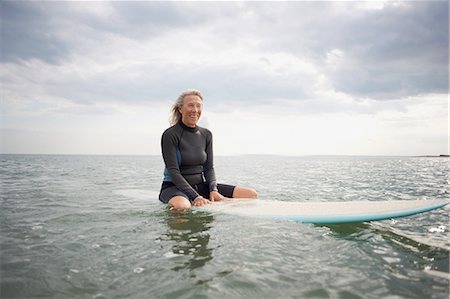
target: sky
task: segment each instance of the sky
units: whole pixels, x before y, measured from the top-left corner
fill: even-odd
[[[214,137],[214,154],[221,155],[268,154],[273,155],[436,155],[449,153],[449,60],[449,1],[423,1],[347,2],[343,1],[299,2],[80,2],[1,1],[1,68],[0,153],[39,154],[105,154],[160,155],[160,136],[169,125],[169,109],[182,90],[196,88],[204,94],[204,108],[200,125],[210,129]]]

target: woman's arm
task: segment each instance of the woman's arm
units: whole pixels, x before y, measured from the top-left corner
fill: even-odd
[[[209,187],[209,191],[212,192],[217,191],[217,185],[214,167],[213,160],[213,146],[212,133],[208,130],[207,129],[206,142],[206,147],[205,151],[207,156],[207,160],[205,164],[203,165],[205,178],[207,182]]]

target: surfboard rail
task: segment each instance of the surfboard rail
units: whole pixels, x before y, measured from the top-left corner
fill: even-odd
[[[326,224],[337,224],[361,222],[375,221],[410,216],[440,208],[450,203],[450,200],[442,199],[395,200],[379,201],[311,202],[298,202],[257,199],[230,199],[222,202],[216,202],[206,206],[200,207],[208,211],[261,218],[268,218],[282,220],[289,220],[303,223]]]

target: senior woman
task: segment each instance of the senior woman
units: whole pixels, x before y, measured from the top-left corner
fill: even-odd
[[[212,133],[207,129],[197,125],[203,110],[203,96],[199,90],[185,90],[178,98],[172,108],[170,121],[172,126],[164,131],[161,142],[163,159],[165,164],[164,177],[160,193],[159,200],[178,210],[188,209],[192,206],[199,206],[230,198],[257,198],[256,190],[244,187],[221,184],[217,184],[213,162],[213,152]]]

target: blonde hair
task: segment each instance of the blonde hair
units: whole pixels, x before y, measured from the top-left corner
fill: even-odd
[[[190,89],[183,91],[177,99],[175,103],[172,105],[170,118],[169,121],[171,125],[175,125],[176,124],[181,120],[182,116],[179,110],[182,106],[184,102],[184,98],[187,96],[193,95],[198,96],[203,102],[203,97],[200,91],[198,90],[193,89]]]

